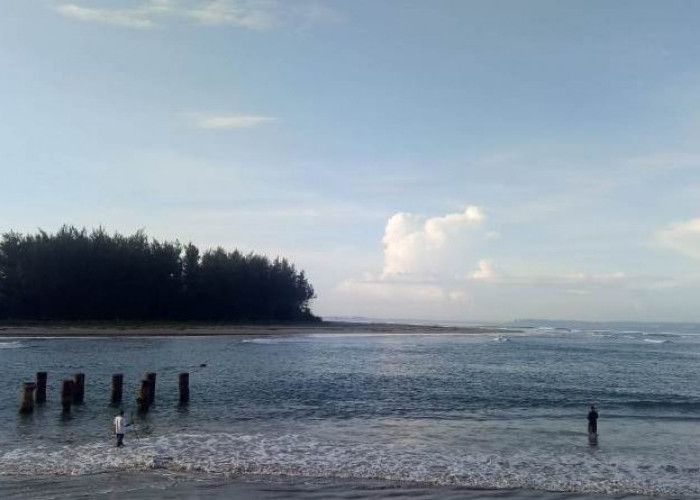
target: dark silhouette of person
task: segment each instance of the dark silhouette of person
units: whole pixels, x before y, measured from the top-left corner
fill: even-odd
[[[588,430],[589,434],[597,434],[597,421],[599,416],[595,405],[591,405],[590,410],[588,414]]]

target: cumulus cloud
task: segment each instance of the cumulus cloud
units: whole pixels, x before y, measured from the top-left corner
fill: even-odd
[[[425,307],[462,309],[470,304],[471,298],[469,286],[479,280],[487,280],[494,275],[490,260],[476,258],[478,244],[489,239],[482,228],[485,218],[483,210],[476,206],[469,206],[462,211],[433,217],[428,217],[402,212],[394,214],[387,222],[383,239],[384,249],[384,265],[380,276],[367,274],[361,279],[348,279],[337,286],[335,291],[362,301],[370,300],[396,310],[408,308],[414,313],[425,313]]]
[[[686,221],[674,223],[670,225],[656,234],[656,238],[659,243],[680,253],[696,259],[700,259],[700,217]]]
[[[56,10],[63,16],[87,22],[94,22],[135,29],[148,29],[162,24],[170,19],[180,19],[204,26],[227,26],[252,30],[265,30],[284,25],[300,25],[338,19],[333,11],[326,7],[322,7],[311,1],[285,2],[277,0],[149,0],[135,7],[119,9],[110,9],[87,7],[72,3],[64,3],[56,6]]]
[[[617,270],[597,271],[563,268],[555,262],[533,262],[525,264],[515,261],[517,268],[509,267],[503,256],[495,261],[490,257],[500,243],[498,235],[489,228],[484,210],[476,206],[469,206],[462,211],[429,217],[402,212],[395,214],[387,220],[384,235],[384,260],[381,272],[366,275],[359,279],[347,279],[335,288],[334,292],[357,311],[387,317],[439,317],[443,318],[496,317],[506,314],[503,306],[506,302],[512,311],[539,311],[542,306],[556,300],[574,307],[585,307],[584,302],[615,294],[633,294],[657,280],[653,278],[630,277]]]
[[[438,217],[426,218],[408,213],[398,213],[391,217],[387,223],[383,240],[385,261],[382,277],[387,278],[405,275],[419,276],[432,275],[459,274],[459,269],[465,267],[473,241],[478,238],[483,238],[480,229],[485,218],[483,211],[478,206],[469,206],[463,212],[453,213]]]
[[[220,129],[243,128],[250,128],[278,120],[274,117],[254,115],[226,115],[224,116],[194,116],[194,127],[206,129]]]

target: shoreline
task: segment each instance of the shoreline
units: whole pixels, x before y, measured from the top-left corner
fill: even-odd
[[[332,321],[328,322],[289,324],[189,325],[185,324],[143,325],[57,325],[53,324],[41,325],[15,326],[10,325],[0,326],[0,338],[43,337],[131,337],[135,336],[152,337],[195,336],[258,336],[299,335],[313,333],[332,334],[449,334],[470,335],[508,333],[521,333],[522,329],[512,329],[492,327],[473,327],[376,323],[359,323]]]

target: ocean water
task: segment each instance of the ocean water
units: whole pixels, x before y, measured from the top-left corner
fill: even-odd
[[[659,330],[527,328],[518,333],[504,332],[492,335],[345,335],[317,333],[284,337],[64,338],[0,339],[0,491],[17,481],[60,481],[64,478],[102,478],[117,474],[158,473],[159,477],[227,481],[293,479],[328,489],[328,481],[362,485],[377,481],[442,492],[434,497],[446,496],[444,488],[465,488],[471,491],[568,492],[575,495],[640,495],[672,498],[700,496],[700,329]],[[123,449],[114,448],[111,425],[116,409],[108,404],[111,374],[125,373],[125,413],[135,412],[134,395],[141,376],[148,371],[158,372],[156,403],[147,415],[133,414],[134,424]],[[40,370],[49,372],[48,401],[27,418],[17,414],[19,386]],[[86,401],[67,416],[60,412],[60,380],[80,371],[86,374]],[[588,445],[586,413],[591,402],[599,405],[599,445]],[[177,373],[190,372],[191,401],[187,407],[177,404]],[[383,487],[366,498],[396,497]]]

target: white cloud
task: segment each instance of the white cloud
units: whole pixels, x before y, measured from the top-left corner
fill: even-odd
[[[194,124],[197,128],[212,129],[250,128],[278,120],[274,117],[254,115],[229,115],[227,116],[194,116]]]
[[[493,275],[489,260],[474,258],[475,246],[488,239],[481,228],[486,216],[479,207],[469,206],[463,211],[430,218],[408,213],[397,213],[388,220],[383,240],[384,246],[384,268],[379,278],[368,273],[361,279],[347,279],[334,289],[352,303],[374,303],[373,308],[381,305],[388,315],[402,310],[419,315],[438,310],[451,315],[458,311],[464,311],[471,303],[470,287],[476,280],[465,280],[464,276],[472,276],[468,271],[478,268],[475,274],[481,280]]]
[[[670,225],[656,234],[656,238],[659,243],[680,253],[696,259],[700,259],[700,217],[686,221],[674,223]]]
[[[384,261],[381,273],[377,263],[374,276],[369,274],[360,279],[347,279],[332,290],[337,302],[345,305],[356,314],[380,317],[451,318],[498,318],[524,316],[608,316],[624,314],[640,300],[651,300],[677,288],[679,284],[664,277],[635,275],[631,276],[614,268],[605,270],[583,269],[553,261],[523,261],[503,254],[502,241],[486,224],[487,218],[480,207],[471,206],[462,211],[430,218],[403,212],[391,216],[386,224],[384,236]],[[676,225],[674,234],[691,232],[697,240],[694,248],[700,258],[700,218],[692,224]]]
[[[485,259],[481,259],[478,264],[478,269],[471,274],[471,278],[475,280],[484,281],[488,281],[494,278],[495,274],[490,261]]]
[[[257,30],[267,29],[277,24],[278,20],[275,9],[277,3],[260,1],[256,2],[240,1],[213,0],[200,7],[189,10],[185,15],[201,24],[206,25],[228,25]]]
[[[117,10],[99,9],[82,7],[74,4],[65,4],[57,6],[58,12],[63,16],[83,21],[95,22],[130,28],[141,29],[146,29],[154,27],[156,25],[150,17],[151,13],[147,5],[141,8]]]
[[[631,282],[624,273],[619,271],[598,273],[587,273],[575,271],[573,272],[564,272],[544,274],[526,274],[522,275],[508,274],[492,274],[488,279],[493,283],[503,285],[537,287],[547,287],[557,289],[574,286],[581,287],[603,287],[611,285],[619,286],[627,284]]]
[[[182,19],[203,26],[227,26],[255,30],[265,30],[284,25],[300,25],[337,20],[338,16],[328,8],[319,6],[313,1],[282,2],[278,0],[149,0],[136,7],[119,9],[109,9],[86,7],[71,3],[59,4],[55,9],[63,16],[87,22],[94,22],[135,29],[147,29],[152,28],[172,19]]]
[[[383,240],[385,261],[383,273],[384,278],[402,275],[432,275],[459,274],[469,267],[466,261],[474,239],[482,237],[479,230],[485,217],[482,210],[475,206],[469,206],[463,212],[449,214],[439,217],[426,218],[408,213],[398,213],[391,217],[387,223]]]
[[[373,299],[400,304],[407,301],[426,302],[464,302],[468,300],[468,296],[463,290],[449,290],[438,284],[428,283],[401,282],[378,280],[357,280],[351,279],[343,282],[337,287],[338,291]]]

